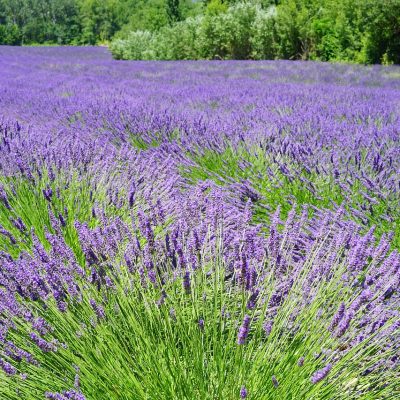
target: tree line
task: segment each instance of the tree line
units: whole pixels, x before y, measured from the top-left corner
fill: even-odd
[[[70,44],[75,45],[96,44],[108,42],[119,32],[123,33],[136,30],[145,30],[154,31],[192,15],[200,13],[202,4],[191,0],[0,0],[0,44],[20,45],[25,44]]]
[[[0,44],[88,44],[109,43],[115,58],[143,59],[306,59],[327,61],[331,60],[367,63],[400,63],[400,0],[205,0],[0,0]]]

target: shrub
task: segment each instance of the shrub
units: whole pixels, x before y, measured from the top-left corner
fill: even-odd
[[[225,12],[222,6],[218,10],[210,3],[210,9],[202,16],[187,19],[170,26],[165,26],[157,32],[146,32],[140,31],[129,34],[126,39],[118,39],[111,43],[111,50],[115,58],[132,59],[146,59],[150,58],[167,60],[172,59],[247,59],[256,55],[260,59],[265,54],[271,55],[273,46],[268,47],[269,30],[273,25],[272,20],[275,14],[269,10],[265,10],[255,4],[239,3],[231,7]],[[263,38],[264,42],[258,45],[258,37]]]
[[[14,25],[0,25],[0,44],[9,45],[20,45],[22,42],[22,36],[20,31],[17,25],[13,24]]]
[[[251,28],[251,36],[250,38],[252,51],[251,58],[258,59],[273,59],[276,57],[279,44],[278,43],[276,33],[276,7],[272,7],[266,12],[257,12]]]
[[[350,61],[369,63],[400,63],[400,42],[398,33],[400,28],[400,0],[389,0],[383,3],[376,3],[370,0],[327,0],[322,6],[320,0],[284,0],[278,5],[239,2],[230,6],[218,0],[213,0],[207,4],[204,14],[177,23],[171,26],[164,26],[159,31],[145,34],[128,35],[125,40],[116,40],[112,47],[115,58],[194,59],[271,59],[275,58]],[[130,56],[131,51],[123,51],[123,47],[140,49]],[[144,53],[144,48],[151,49]]]
[[[112,42],[110,49],[111,49],[113,56],[117,59],[131,59],[138,60],[142,59],[153,58],[151,51],[151,45],[153,38],[152,32],[147,31],[137,31],[133,32],[130,32],[126,39],[118,39]]]

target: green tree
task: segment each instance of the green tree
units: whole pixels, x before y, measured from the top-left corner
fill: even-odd
[[[2,27],[2,31],[8,31],[8,37],[18,38],[13,41],[27,44],[34,43],[42,43],[46,42],[63,44],[69,43],[80,35],[80,29],[77,6],[74,0],[0,0],[0,23]]]
[[[16,24],[10,24],[6,25],[0,25],[0,44],[11,45],[18,45],[22,44],[22,36],[21,32],[19,28]]]
[[[166,0],[166,11],[168,18],[169,24],[171,25],[181,20],[182,16],[181,15],[180,4],[179,0]]]
[[[365,61],[368,63],[378,63],[383,62],[400,64],[400,0],[384,0],[380,2],[368,2],[370,6],[369,11],[369,21],[364,50],[365,54]]]

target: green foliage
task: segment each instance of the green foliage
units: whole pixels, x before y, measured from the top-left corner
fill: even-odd
[[[237,0],[12,0],[0,0],[0,43],[13,45],[45,43],[54,44],[92,44],[113,42],[111,48],[115,58],[132,59],[306,59],[328,61],[340,61],[369,63],[400,63],[400,0],[250,0],[244,3]]]
[[[249,6],[244,3],[239,3],[238,5],[232,8],[230,13],[222,14],[225,18],[222,22],[228,29],[231,35],[228,39],[228,50],[231,58],[236,59],[246,59],[250,58],[251,50],[251,45],[252,27],[256,14],[262,11],[257,7]]]
[[[379,62],[400,64],[400,0],[386,0],[381,2],[370,2],[369,20],[370,19],[369,28],[364,45],[365,62],[370,63],[379,63]]]
[[[165,0],[139,0],[130,6],[125,12],[129,16],[127,22],[123,24],[120,32],[116,36],[126,36],[131,31],[139,30],[143,31],[147,30],[151,31],[155,31],[168,24],[168,16],[166,10]]]
[[[252,28],[252,34],[250,38],[251,46],[251,58],[256,59],[274,59],[279,47],[276,26],[276,19],[275,17],[276,9],[271,7],[266,13],[256,13]]]
[[[153,54],[153,58],[170,60],[179,59],[192,59],[197,58],[200,33],[198,29],[197,18],[189,18],[183,22],[176,24],[172,27],[163,27],[153,38],[152,45],[152,50],[148,50],[148,54]]]
[[[74,42],[80,31],[78,16],[78,11],[76,5],[75,0],[37,0],[33,1],[23,0],[0,0],[0,39],[0,44],[49,43],[65,44]],[[1,34],[5,29],[9,33],[6,35]]]
[[[252,57],[253,51],[253,40],[256,21],[263,21],[273,17],[273,13],[256,5],[244,3],[239,3],[231,7],[224,12],[223,3],[219,3],[219,12],[206,12],[205,15],[187,19],[170,26],[166,26],[157,32],[148,32],[142,38],[147,40],[143,46],[138,43],[138,36],[129,36],[125,39],[121,39],[111,44],[111,50],[116,58],[121,58],[122,53],[129,56],[122,58],[149,59],[149,54],[155,59],[195,59],[199,58],[212,59],[247,59]],[[144,48],[143,54],[138,57],[137,48]],[[263,31],[262,26],[258,26],[258,31],[261,36]],[[263,52],[259,58],[265,57]],[[125,47],[124,51],[120,50]]]
[[[146,51],[150,46],[153,38],[150,32],[146,31],[133,31],[135,32],[130,32],[128,38],[125,40],[118,39],[113,42],[113,52],[114,58],[119,59],[137,59],[135,60],[143,59],[152,58],[153,53],[149,53],[150,58],[146,56]],[[126,41],[129,41],[130,45],[129,47],[125,45]]]
[[[20,45],[22,41],[22,37],[21,32],[19,28],[16,24],[9,24],[5,25],[0,25],[0,43],[8,45]]]
[[[176,22],[181,20],[181,13],[179,5],[179,0],[166,0],[166,11],[168,18],[169,22],[171,25]]]
[[[331,60],[340,61],[370,63],[400,63],[400,0],[386,0],[382,2],[375,2],[371,0],[296,0],[239,2],[222,0],[205,1],[203,14],[197,18],[183,21],[153,33],[150,43],[153,47],[139,58],[148,58],[150,53],[154,59],[273,59],[309,59],[327,61]],[[115,49],[122,46],[136,48],[140,46],[124,36],[121,41],[111,47],[114,54],[119,53]],[[179,40],[174,40],[173,35],[182,35]],[[178,46],[173,50],[169,46]],[[129,50],[125,50],[129,59]]]
[[[205,10],[206,15],[217,15],[223,12],[226,12],[228,8],[228,4],[220,0],[211,0],[211,1],[207,3]]]
[[[36,0],[0,0],[0,44],[35,44],[42,43],[65,44],[95,44],[109,41],[119,32],[126,35],[131,31],[140,30],[156,31],[170,22],[172,23],[201,12],[200,5],[189,0]]]

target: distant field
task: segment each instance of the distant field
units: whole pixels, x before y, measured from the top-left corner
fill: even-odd
[[[184,61],[180,62],[116,61],[101,47],[0,47],[0,399],[152,400],[167,399],[225,400],[242,399],[400,399],[400,317],[400,67],[362,66],[308,62],[274,61]]]

